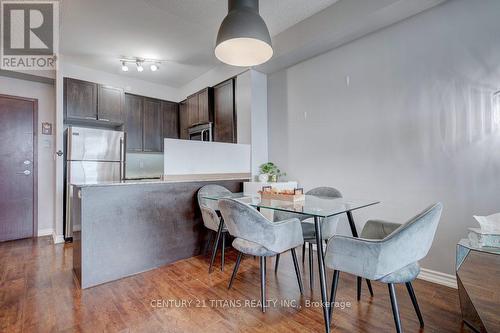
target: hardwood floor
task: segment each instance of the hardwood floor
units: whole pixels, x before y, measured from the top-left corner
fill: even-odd
[[[0,243],[0,332],[239,332],[323,332],[323,319],[321,309],[307,303],[320,300],[319,281],[315,281],[315,289],[311,292],[309,287],[307,259],[301,267],[306,295],[301,297],[299,291],[290,254],[281,256],[279,274],[274,274],[274,259],[268,259],[268,299],[279,301],[275,306],[271,305],[265,314],[261,313],[259,304],[244,304],[260,299],[258,259],[244,258],[232,290],[226,290],[236,256],[235,251],[227,251],[226,269],[221,273],[219,263],[212,274],[207,274],[209,257],[195,257],[131,277],[85,290],[80,290],[72,272],[72,245],[53,245],[50,236],[37,239]],[[361,302],[356,301],[355,279],[347,274],[341,274],[337,300],[345,302],[345,309],[335,308],[333,319],[332,332],[395,332],[387,286],[373,282],[375,296],[370,298],[364,283]],[[418,280],[414,285],[426,325],[424,332],[471,332],[461,323],[457,291],[449,288]],[[406,332],[420,332],[417,319],[405,286],[397,286],[397,294],[403,327]],[[331,282],[331,271],[328,276]]]

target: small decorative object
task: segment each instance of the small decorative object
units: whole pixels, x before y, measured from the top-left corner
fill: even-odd
[[[261,174],[265,174],[268,175],[269,181],[273,182],[277,182],[281,176],[286,176],[286,173],[282,173],[280,169],[273,163],[272,162],[268,162],[268,163],[263,164],[260,166],[260,170]]]
[[[474,216],[474,217],[480,225],[480,230],[484,233],[493,233],[500,234],[500,213],[497,213],[492,215],[486,216]]]
[[[261,173],[258,178],[260,180],[258,181],[264,183],[268,182],[269,179],[269,175],[264,173]]]
[[[264,186],[260,192],[262,200],[278,200],[294,202],[301,201],[305,200],[304,192],[302,188],[299,188],[291,190],[281,190],[274,188],[270,186]]]

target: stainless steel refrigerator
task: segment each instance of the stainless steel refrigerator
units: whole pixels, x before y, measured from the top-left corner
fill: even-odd
[[[66,161],[66,194],[65,227],[65,239],[71,239],[73,234],[73,228],[79,226],[73,226],[71,219],[71,201],[73,197],[73,191],[72,184],[92,184],[105,182],[119,181],[125,179],[125,157],[124,132],[111,130],[77,127],[68,127],[67,132]]]

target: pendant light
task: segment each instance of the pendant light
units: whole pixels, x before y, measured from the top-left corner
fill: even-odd
[[[272,57],[273,53],[271,38],[267,26],[262,18],[259,14],[259,0],[228,0],[228,13],[221,24],[218,33],[216,42],[215,53],[216,57],[221,61],[227,64],[235,66],[255,66],[266,62]]]

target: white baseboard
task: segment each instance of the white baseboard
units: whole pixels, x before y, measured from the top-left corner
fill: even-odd
[[[37,233],[37,237],[48,236],[53,234],[53,229],[51,228],[47,228],[49,229],[39,229]]]
[[[457,285],[456,276],[436,271],[424,268],[421,268],[421,271],[417,278],[423,280],[442,285],[456,289],[458,288]]]
[[[58,244],[63,243],[65,242],[64,237],[63,235],[57,235],[54,231],[52,234],[54,244]]]

